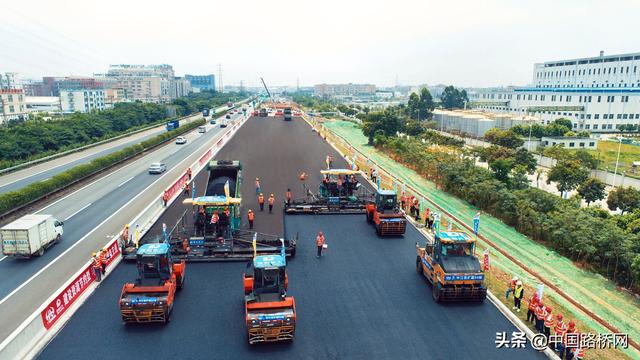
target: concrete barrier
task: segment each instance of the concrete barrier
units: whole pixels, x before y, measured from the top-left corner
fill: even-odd
[[[67,322],[80,307],[93,293],[99,285],[93,277],[86,279],[86,271],[92,267],[90,259],[68,280],[57,290],[33,313],[0,344],[0,360],[9,359],[31,359],[36,357],[64,326]],[[128,223],[138,225],[139,236],[141,239],[164,212],[166,208],[180,197],[181,192],[177,191],[167,202],[167,207],[163,205],[162,194],[165,192],[160,192],[157,198],[147,205],[144,209]],[[228,129],[221,141],[217,142],[205,151],[203,155],[190,166],[192,173],[196,174],[206,166],[208,162],[235,134],[248,118],[240,114],[241,119]],[[117,248],[118,250],[110,260],[107,266],[103,281],[110,274],[121,261],[120,250],[120,233],[105,244],[108,249]],[[65,304],[64,294],[77,283],[85,274],[81,292],[79,288],[71,291],[75,292],[71,301]],[[59,299],[63,308],[60,313],[56,313],[56,309],[50,310],[51,306],[56,307]],[[184,171],[174,183],[184,178]]]

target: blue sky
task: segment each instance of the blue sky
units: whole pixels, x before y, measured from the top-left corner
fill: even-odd
[[[151,1],[24,0],[0,3],[0,72],[16,72],[25,77],[84,75],[106,72],[110,63],[171,63],[179,76],[185,73],[217,73],[218,63],[222,64],[225,84],[259,85],[259,77],[263,76],[270,85],[295,85],[297,78],[302,86],[325,82],[365,82],[391,86],[397,77],[401,84],[442,83],[464,86],[524,85],[530,82],[534,62],[597,55],[601,49],[607,54],[639,52],[638,27],[639,1],[626,0],[608,1],[493,0],[483,1],[376,1],[327,0],[321,1],[261,1],[255,0],[233,1]]]

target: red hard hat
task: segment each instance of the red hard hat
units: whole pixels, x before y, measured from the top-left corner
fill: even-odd
[[[323,232],[321,231],[319,231],[319,235],[323,235]]]
[[[573,329],[575,327],[575,323],[572,321],[571,320],[568,324],[568,328],[571,329]]]
[[[546,309],[547,312],[550,313],[552,312],[552,309],[551,308],[547,306]]]
[[[557,317],[558,320],[562,320],[563,319],[563,315],[562,314],[558,314]]]

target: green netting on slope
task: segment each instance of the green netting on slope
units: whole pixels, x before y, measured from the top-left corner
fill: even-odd
[[[529,239],[501,221],[483,214],[479,232],[529,267],[562,289],[568,294],[604,319],[624,332],[628,332],[633,339],[640,340],[640,302],[633,297],[616,290],[615,285],[601,276],[578,268],[568,259]],[[366,145],[367,140],[355,123],[336,121],[323,124],[326,128],[345,139],[356,149],[424,194],[444,209],[468,224],[472,224],[472,219],[478,209],[469,204],[435,188],[434,184],[426,180],[413,171],[401,165],[374,148]],[[514,264],[494,251],[491,258],[500,267],[510,272],[524,276],[525,274]],[[593,321],[582,319],[597,330],[604,332],[604,328]],[[560,301],[570,307],[572,306],[564,301]],[[560,296],[553,297],[560,300]]]

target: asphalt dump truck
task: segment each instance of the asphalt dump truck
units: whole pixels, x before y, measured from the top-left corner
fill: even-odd
[[[289,341],[293,340],[295,335],[296,319],[295,299],[287,295],[288,279],[286,272],[286,246],[282,243],[281,254],[259,255],[255,253],[252,261],[248,263],[244,276],[245,314],[249,345],[264,342]]]
[[[173,307],[174,297],[177,290],[181,289],[183,285],[186,265],[184,260],[176,261],[172,258],[169,244],[163,243],[146,244],[137,249],[136,260],[138,277],[134,283],[128,283],[123,286],[119,303],[122,320],[125,324],[136,323],[168,323]]]
[[[306,198],[296,199],[292,199],[290,204],[285,203],[284,210],[286,214],[362,214],[366,212],[366,204],[374,198],[374,195],[357,181],[357,176],[361,172],[347,169],[330,169],[326,170],[321,170],[322,181],[319,186],[319,190],[316,194],[307,188],[304,177],[300,177],[306,194]]]
[[[421,247],[416,242],[416,269],[418,273],[424,275],[431,284],[433,299],[437,302],[472,301],[482,302],[486,298],[487,289],[484,283],[484,274],[477,258],[474,254],[476,241],[464,232],[447,231],[437,233],[433,239],[427,238],[426,247]]]

